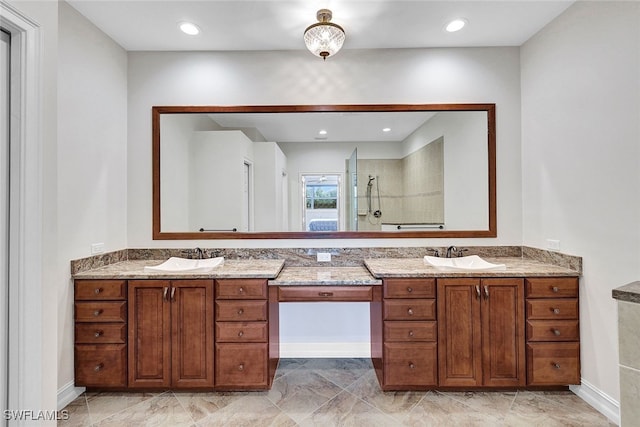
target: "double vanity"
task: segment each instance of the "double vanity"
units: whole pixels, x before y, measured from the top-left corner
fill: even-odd
[[[578,300],[579,270],[525,257],[482,258],[505,268],[491,270],[455,269],[430,266],[423,258],[370,257],[352,265],[323,267],[296,264],[284,259],[226,259],[210,271],[173,272],[145,270],[163,261],[123,259],[97,268],[73,270],[75,293],[75,385],[99,390],[118,389],[261,390],[270,389],[279,360],[279,304],[302,302],[336,303],[345,302],[368,302],[370,306],[371,358],[382,390],[552,388],[580,383],[580,354]]]

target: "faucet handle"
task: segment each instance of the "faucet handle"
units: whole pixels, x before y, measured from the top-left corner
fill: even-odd
[[[434,248],[428,248],[428,252],[429,251],[433,252],[433,256],[435,257],[439,257],[440,255],[439,250]]]
[[[466,248],[459,248],[457,254],[458,257],[462,257],[463,256],[463,252],[465,252],[469,250]]]
[[[186,249],[181,251],[182,254],[187,256],[188,259],[191,259],[193,252],[191,249]]]

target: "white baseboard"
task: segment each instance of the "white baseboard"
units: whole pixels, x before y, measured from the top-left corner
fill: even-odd
[[[284,343],[280,342],[280,358],[371,358],[370,342],[340,343]]]
[[[75,381],[71,381],[58,390],[57,395],[57,409],[60,410],[64,409],[66,406],[82,394],[86,389],[83,387],[75,387],[74,382]]]
[[[605,416],[612,422],[619,426],[620,424],[620,403],[585,380],[581,378],[581,385],[573,385],[569,387],[571,391]]]

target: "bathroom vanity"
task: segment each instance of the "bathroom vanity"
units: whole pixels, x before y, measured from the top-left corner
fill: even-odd
[[[566,386],[580,383],[580,359],[578,309],[578,271],[521,258],[499,258],[507,267],[501,271],[442,271],[424,263],[423,258],[365,258],[364,266],[340,267],[284,267],[284,260],[226,260],[224,265],[208,273],[161,273],[144,271],[144,266],[157,264],[161,261],[125,261],[75,274],[75,355],[76,385],[97,389],[265,390],[271,387],[279,357],[279,304],[306,302],[336,303],[358,301],[370,303],[371,356],[382,390],[529,388]]]

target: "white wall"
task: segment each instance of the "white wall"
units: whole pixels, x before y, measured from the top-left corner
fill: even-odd
[[[45,210],[45,218],[54,218],[50,233],[56,234],[45,255],[51,262],[45,274],[46,286],[57,290],[58,312],[58,389],[69,387],[73,380],[73,290],[69,267],[69,260],[90,256],[92,243],[103,242],[105,252],[127,248],[127,172],[126,168],[127,126],[127,57],[125,51],[91,24],[76,11],[65,3],[59,3],[58,90],[58,132],[57,153],[45,153],[44,167],[58,169],[45,177],[45,192],[52,191],[56,201]],[[47,354],[53,354],[52,349],[47,349]]]
[[[616,304],[611,297],[611,289],[638,279],[640,271],[640,89],[640,4],[633,2],[577,2],[523,46],[521,52],[522,80],[522,115],[523,237],[525,245],[546,248],[546,239],[560,239],[562,252],[583,256],[584,274],[580,284],[580,317],[583,379],[610,397],[619,398]],[[498,194],[505,177],[498,177]],[[505,161],[498,156],[498,164]]]
[[[130,247],[156,247],[201,245],[227,247],[374,246],[408,246],[436,244],[521,244],[520,107],[520,89],[519,48],[502,48],[419,49],[346,51],[331,61],[320,61],[305,51],[241,52],[129,52],[128,238]],[[152,241],[151,233],[151,106],[156,105],[214,105],[372,103],[453,103],[458,102],[497,103],[498,207],[498,239],[449,239],[445,242],[437,239],[303,240],[256,241],[246,240],[218,241]]]

